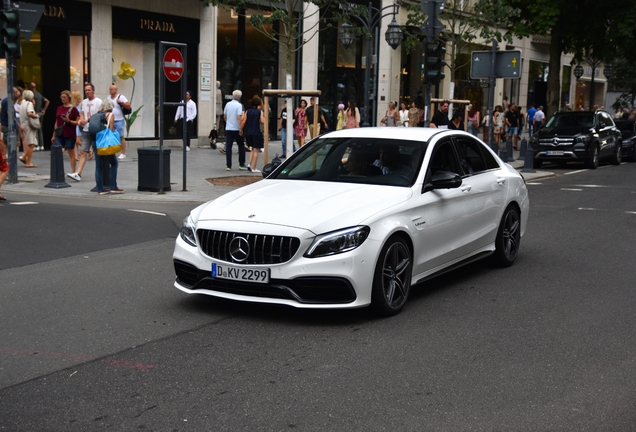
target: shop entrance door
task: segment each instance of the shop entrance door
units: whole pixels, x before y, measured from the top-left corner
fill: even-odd
[[[254,60],[245,59],[245,83],[243,95],[243,101],[246,110],[251,108],[251,102],[254,96],[256,95],[262,98],[262,90],[270,88],[278,88],[277,73],[276,63],[272,61]],[[277,131],[276,122],[278,117],[277,113],[278,107],[276,98],[271,98],[269,102],[270,106],[269,123],[270,139],[275,139]]]

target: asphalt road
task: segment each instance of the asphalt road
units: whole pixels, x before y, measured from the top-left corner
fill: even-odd
[[[497,269],[480,262],[417,286],[407,307],[399,316],[377,320],[367,311],[310,311],[238,303],[188,296],[172,288],[171,248],[188,204],[116,203],[96,200],[68,201],[44,197],[12,196],[12,201],[39,201],[31,205],[0,205],[2,243],[0,270],[0,430],[55,431],[131,430],[403,430],[636,431],[636,280],[634,276],[636,225],[636,163],[577,172],[579,167],[553,168],[558,176],[531,183],[531,216],[518,261],[510,269]],[[165,214],[138,213],[133,209]]]

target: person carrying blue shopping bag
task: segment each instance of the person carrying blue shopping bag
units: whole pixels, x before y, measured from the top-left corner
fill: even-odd
[[[96,136],[96,149],[95,153],[96,161],[96,177],[97,191],[99,195],[116,194],[123,194],[125,190],[118,188],[117,183],[118,160],[115,154],[121,150],[121,139],[114,127],[113,103],[108,98],[101,103],[98,113],[105,113],[105,120],[106,128],[98,132]],[[110,167],[110,190],[105,192],[104,188],[102,172],[104,163],[104,159]]]

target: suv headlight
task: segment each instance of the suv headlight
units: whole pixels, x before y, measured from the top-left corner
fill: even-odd
[[[189,215],[183,221],[182,227],[180,233],[181,238],[187,243],[192,246],[196,247],[196,239],[194,225]]]
[[[579,135],[575,137],[574,138],[574,142],[575,144],[579,143],[583,143],[584,145],[587,141],[589,136],[585,135]]]
[[[366,239],[370,232],[369,226],[357,226],[324,234],[317,236],[307,251],[304,256],[308,258],[313,258],[333,255],[350,251],[360,246]]]

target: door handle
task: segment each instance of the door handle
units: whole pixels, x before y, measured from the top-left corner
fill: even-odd
[[[500,178],[497,178],[497,183],[500,185],[504,185],[506,182],[506,178],[502,177],[498,177]]]
[[[463,185],[465,186],[461,186],[460,189],[463,192],[470,192],[472,188],[472,186],[468,185]]]

